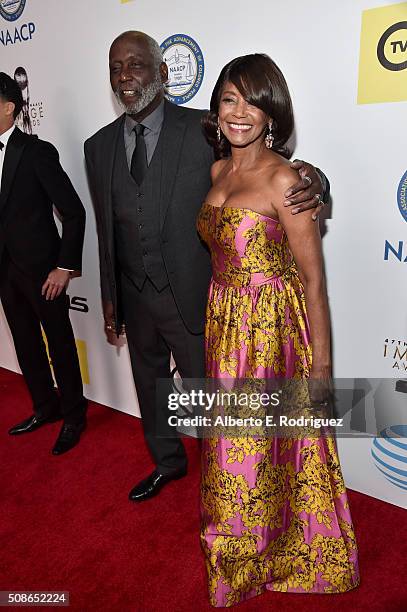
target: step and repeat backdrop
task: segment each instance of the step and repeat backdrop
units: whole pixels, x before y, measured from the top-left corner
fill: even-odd
[[[179,0],[175,3],[159,0],[0,0],[0,69],[15,77],[22,90],[25,104],[18,122],[21,129],[55,143],[65,168],[86,206],[88,218],[84,254],[83,277],[72,281],[69,288],[71,310],[87,397],[113,408],[137,415],[138,408],[125,341],[115,348],[107,344],[103,331],[95,222],[84,169],[83,141],[120,114],[109,86],[108,51],[112,40],[124,30],[135,29],[147,32],[161,44],[170,73],[167,97],[177,104],[207,109],[213,85],[223,65],[237,55],[264,51],[274,59],[285,74],[292,95],[296,117],[295,155],[319,166],[331,180],[332,200],[321,223],[333,327],[335,376],[349,379],[349,389],[365,389],[364,409],[368,418],[374,418],[380,404],[378,429],[397,437],[362,436],[339,440],[342,464],[348,486],[407,508],[407,447],[406,432],[407,395],[402,381],[407,378],[407,158],[405,154],[407,95],[407,2],[386,3],[382,0],[315,0],[305,3],[299,0],[254,0],[249,4],[232,0],[198,2]],[[6,321],[0,313],[0,366],[19,371]],[[358,394],[350,394],[352,407],[358,402]]]

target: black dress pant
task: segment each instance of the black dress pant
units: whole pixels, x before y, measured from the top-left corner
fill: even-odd
[[[170,355],[172,351],[179,372],[182,378],[203,378],[205,374],[204,355],[204,334],[193,335],[189,332],[182,321],[169,285],[159,292],[147,278],[141,291],[126,277],[122,275],[122,298],[124,318],[133,374],[139,402],[145,438],[159,472],[165,474],[186,468],[187,460],[184,447],[174,428],[168,424],[169,411],[167,403],[164,398],[158,402],[156,395],[156,384],[158,378],[170,378]]]
[[[76,424],[83,420],[86,412],[87,402],[83,396],[83,387],[75,341],[69,317],[69,299],[64,290],[59,297],[48,301],[40,293],[44,281],[34,280],[26,276],[10,259],[6,252],[2,258],[0,269],[0,297],[13,339],[19,365],[32,398],[34,411],[38,416],[47,417],[62,414],[65,423]],[[55,390],[46,349],[41,330],[41,324],[45,333],[59,394]]]

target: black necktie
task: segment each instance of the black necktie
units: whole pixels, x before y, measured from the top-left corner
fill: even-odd
[[[134,128],[136,135],[136,145],[131,161],[131,174],[134,179],[139,186],[142,184],[147,168],[147,160],[146,147],[145,143],[144,134],[145,126],[141,124],[137,124]]]
[[[4,145],[0,140],[0,151],[2,151],[4,147]]]

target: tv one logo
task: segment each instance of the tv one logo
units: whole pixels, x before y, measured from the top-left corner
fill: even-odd
[[[403,59],[407,56],[407,21],[403,21],[392,25],[383,34],[379,41],[377,49],[377,56],[381,65],[388,70],[395,71],[403,70],[407,68],[407,59]],[[393,58],[390,61],[386,56],[386,43],[388,43],[392,49]],[[403,34],[403,39],[399,40],[390,40],[393,34]]]
[[[358,104],[389,102],[395,102],[407,100],[407,2],[367,10],[362,12],[362,22],[360,48],[358,94]]]

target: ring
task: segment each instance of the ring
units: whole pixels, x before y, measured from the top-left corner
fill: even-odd
[[[312,184],[312,180],[308,175],[304,177],[304,180],[307,180],[309,183],[310,186]]]
[[[326,203],[322,200],[322,198],[320,194],[316,194],[314,197],[317,199],[317,205],[320,205],[322,206]]]

